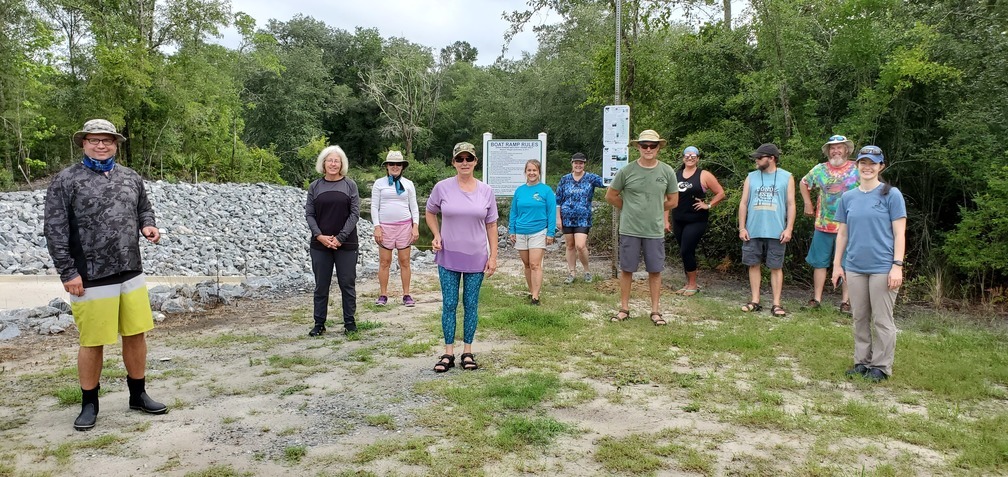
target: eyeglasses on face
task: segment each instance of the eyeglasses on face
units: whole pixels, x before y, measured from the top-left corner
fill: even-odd
[[[455,157],[454,160],[455,163],[470,162],[474,162],[477,160],[474,156],[466,154],[467,155],[460,155]]]
[[[830,137],[829,136],[828,142],[830,142],[841,141],[839,142],[847,141],[846,137],[842,135],[834,135]]]
[[[859,152],[859,154],[866,154],[879,155],[883,154],[882,150],[876,146],[864,146]]]
[[[641,149],[654,149],[659,147],[658,143],[652,142],[644,143],[646,142],[639,142],[638,145]]]
[[[340,158],[327,158],[325,161],[325,163],[330,164],[341,164],[341,162]]]
[[[96,145],[101,144],[107,146],[112,146],[116,144],[116,139],[112,138],[85,138],[86,142],[91,145]]]

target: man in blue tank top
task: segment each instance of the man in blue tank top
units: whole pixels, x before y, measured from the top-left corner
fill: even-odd
[[[786,245],[791,239],[796,214],[795,183],[793,175],[779,167],[780,150],[771,142],[758,147],[751,155],[757,166],[745,179],[738,212],[739,236],[742,241],[742,263],[747,265],[751,292],[751,300],[742,306],[742,311],[751,312],[762,310],[760,302],[761,264],[765,262],[770,271],[773,304],[770,312],[776,317],[786,316],[786,311],[781,304],[781,296],[783,285],[783,267]]]

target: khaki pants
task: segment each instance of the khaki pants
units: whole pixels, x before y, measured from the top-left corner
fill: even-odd
[[[846,275],[853,318],[854,346],[854,363],[881,369],[887,376],[891,376],[895,353],[896,331],[893,314],[894,303],[899,289],[893,290],[888,289],[888,274],[863,274],[847,271]]]

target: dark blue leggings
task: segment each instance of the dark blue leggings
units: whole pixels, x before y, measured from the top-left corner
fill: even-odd
[[[673,228],[673,232],[676,240],[679,246],[684,269],[687,273],[696,271],[698,268],[696,257],[696,250],[699,243],[706,230],[708,225],[708,221],[681,223],[675,220]]]
[[[440,266],[438,268],[443,301],[442,316],[442,325],[445,343],[447,345],[455,344],[456,316],[459,299],[460,281],[462,285],[462,297],[464,312],[464,344],[473,344],[478,318],[478,299],[481,286],[485,273],[465,273],[452,271]]]

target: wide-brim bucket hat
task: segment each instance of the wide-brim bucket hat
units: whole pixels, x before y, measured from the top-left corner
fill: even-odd
[[[829,153],[828,154],[829,146],[836,144],[844,144],[847,148],[847,156],[851,155],[854,151],[854,142],[845,136],[841,135],[832,135],[828,140],[822,147],[823,155],[828,157]]]
[[[408,166],[409,162],[404,158],[403,154],[399,151],[389,151],[384,161],[380,167],[384,167],[390,164],[397,164],[401,165],[404,171]]]
[[[639,135],[638,139],[632,140],[630,141],[629,145],[635,147],[641,142],[652,142],[657,143],[663,148],[667,142],[664,138],[663,140],[656,131],[648,129],[641,132]]]
[[[83,139],[90,134],[106,134],[114,136],[119,144],[125,142],[126,138],[118,132],[115,127],[110,121],[103,119],[93,119],[86,122],[80,131],[77,131],[72,138],[73,142],[79,147],[83,147]]]

